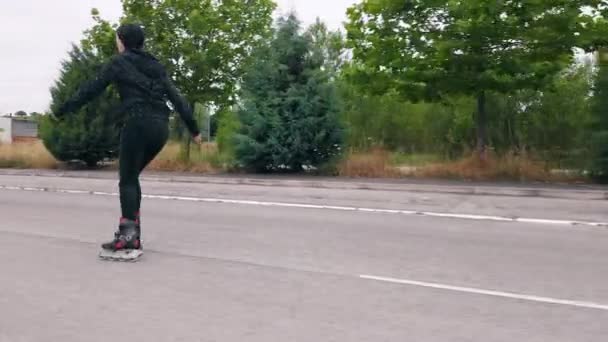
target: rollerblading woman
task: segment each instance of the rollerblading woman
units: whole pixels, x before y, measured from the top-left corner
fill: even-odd
[[[117,28],[116,41],[118,52],[101,70],[96,78],[82,85],[75,95],[58,108],[54,116],[61,118],[75,111],[100,94],[111,84],[115,85],[121,99],[120,112],[125,115],[125,123],[122,128],[119,154],[120,180],[119,185],[122,216],[113,240],[102,245],[101,258],[115,260],[131,260],[139,258],[142,252],[140,217],[141,195],[139,176],[146,166],[154,159],[164,146],[168,138],[168,121],[171,110],[166,104],[169,100],[179,114],[197,143],[202,142],[197,123],[193,117],[192,108],[185,100],[174,86],[162,64],[152,55],[143,49],[145,37],[142,27],[132,24],[127,24]]]

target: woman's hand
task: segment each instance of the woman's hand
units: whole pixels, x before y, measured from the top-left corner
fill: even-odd
[[[193,137],[194,142],[200,145],[202,144],[202,139],[201,134],[199,134]]]

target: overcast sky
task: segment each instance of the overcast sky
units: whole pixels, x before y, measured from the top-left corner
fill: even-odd
[[[3,34],[0,39],[0,114],[22,110],[29,112],[47,110],[50,99],[49,90],[57,76],[61,60],[65,58],[71,42],[76,42],[80,39],[82,31],[91,26],[90,9],[94,7],[99,9],[105,19],[116,20],[121,14],[120,0],[0,0],[0,30]],[[357,0],[277,0],[280,14],[294,9],[305,24],[311,23],[318,16],[332,28],[339,28],[344,20],[347,8]]]

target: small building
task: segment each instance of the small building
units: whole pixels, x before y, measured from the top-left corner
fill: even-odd
[[[25,119],[12,117],[0,117],[0,143],[8,144],[13,143],[34,141],[38,140],[38,126],[37,122]]]

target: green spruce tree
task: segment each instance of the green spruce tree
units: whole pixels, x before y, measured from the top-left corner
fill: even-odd
[[[40,135],[46,147],[57,160],[69,162],[82,162],[91,167],[95,166],[104,159],[115,159],[118,154],[120,114],[115,111],[118,101],[117,94],[111,86],[106,91],[75,113],[71,113],[61,120],[57,120],[47,114],[40,119]],[[61,104],[74,94],[83,83],[95,77],[105,62],[116,53],[115,28],[109,22],[102,20],[98,10],[93,9],[91,13],[95,25],[84,32],[84,36],[79,45],[73,45],[62,65],[59,77],[51,89],[51,112],[55,112]]]
[[[101,160],[116,158],[118,151],[119,136],[117,127],[118,121],[112,114],[114,106],[118,103],[115,91],[107,91],[77,112],[69,115],[61,120],[46,116],[40,121],[40,135],[46,147],[57,160],[69,162],[77,161],[83,162],[90,167],[96,166]],[[63,62],[60,76],[51,90],[52,99],[51,108],[52,112],[74,94],[82,83],[93,78],[97,73],[102,65],[103,59],[99,54],[73,46],[68,59]]]
[[[314,57],[310,37],[300,32],[300,24],[296,17],[292,15],[279,20],[277,29],[271,42],[259,50],[244,80],[242,94],[242,105],[238,115],[242,125],[240,132],[236,137],[235,151],[237,159],[242,166],[260,172],[285,171],[300,171],[306,167],[318,167],[330,161],[339,154],[343,136],[338,115],[339,111],[334,85],[330,82],[328,72],[322,68],[324,61]]]

